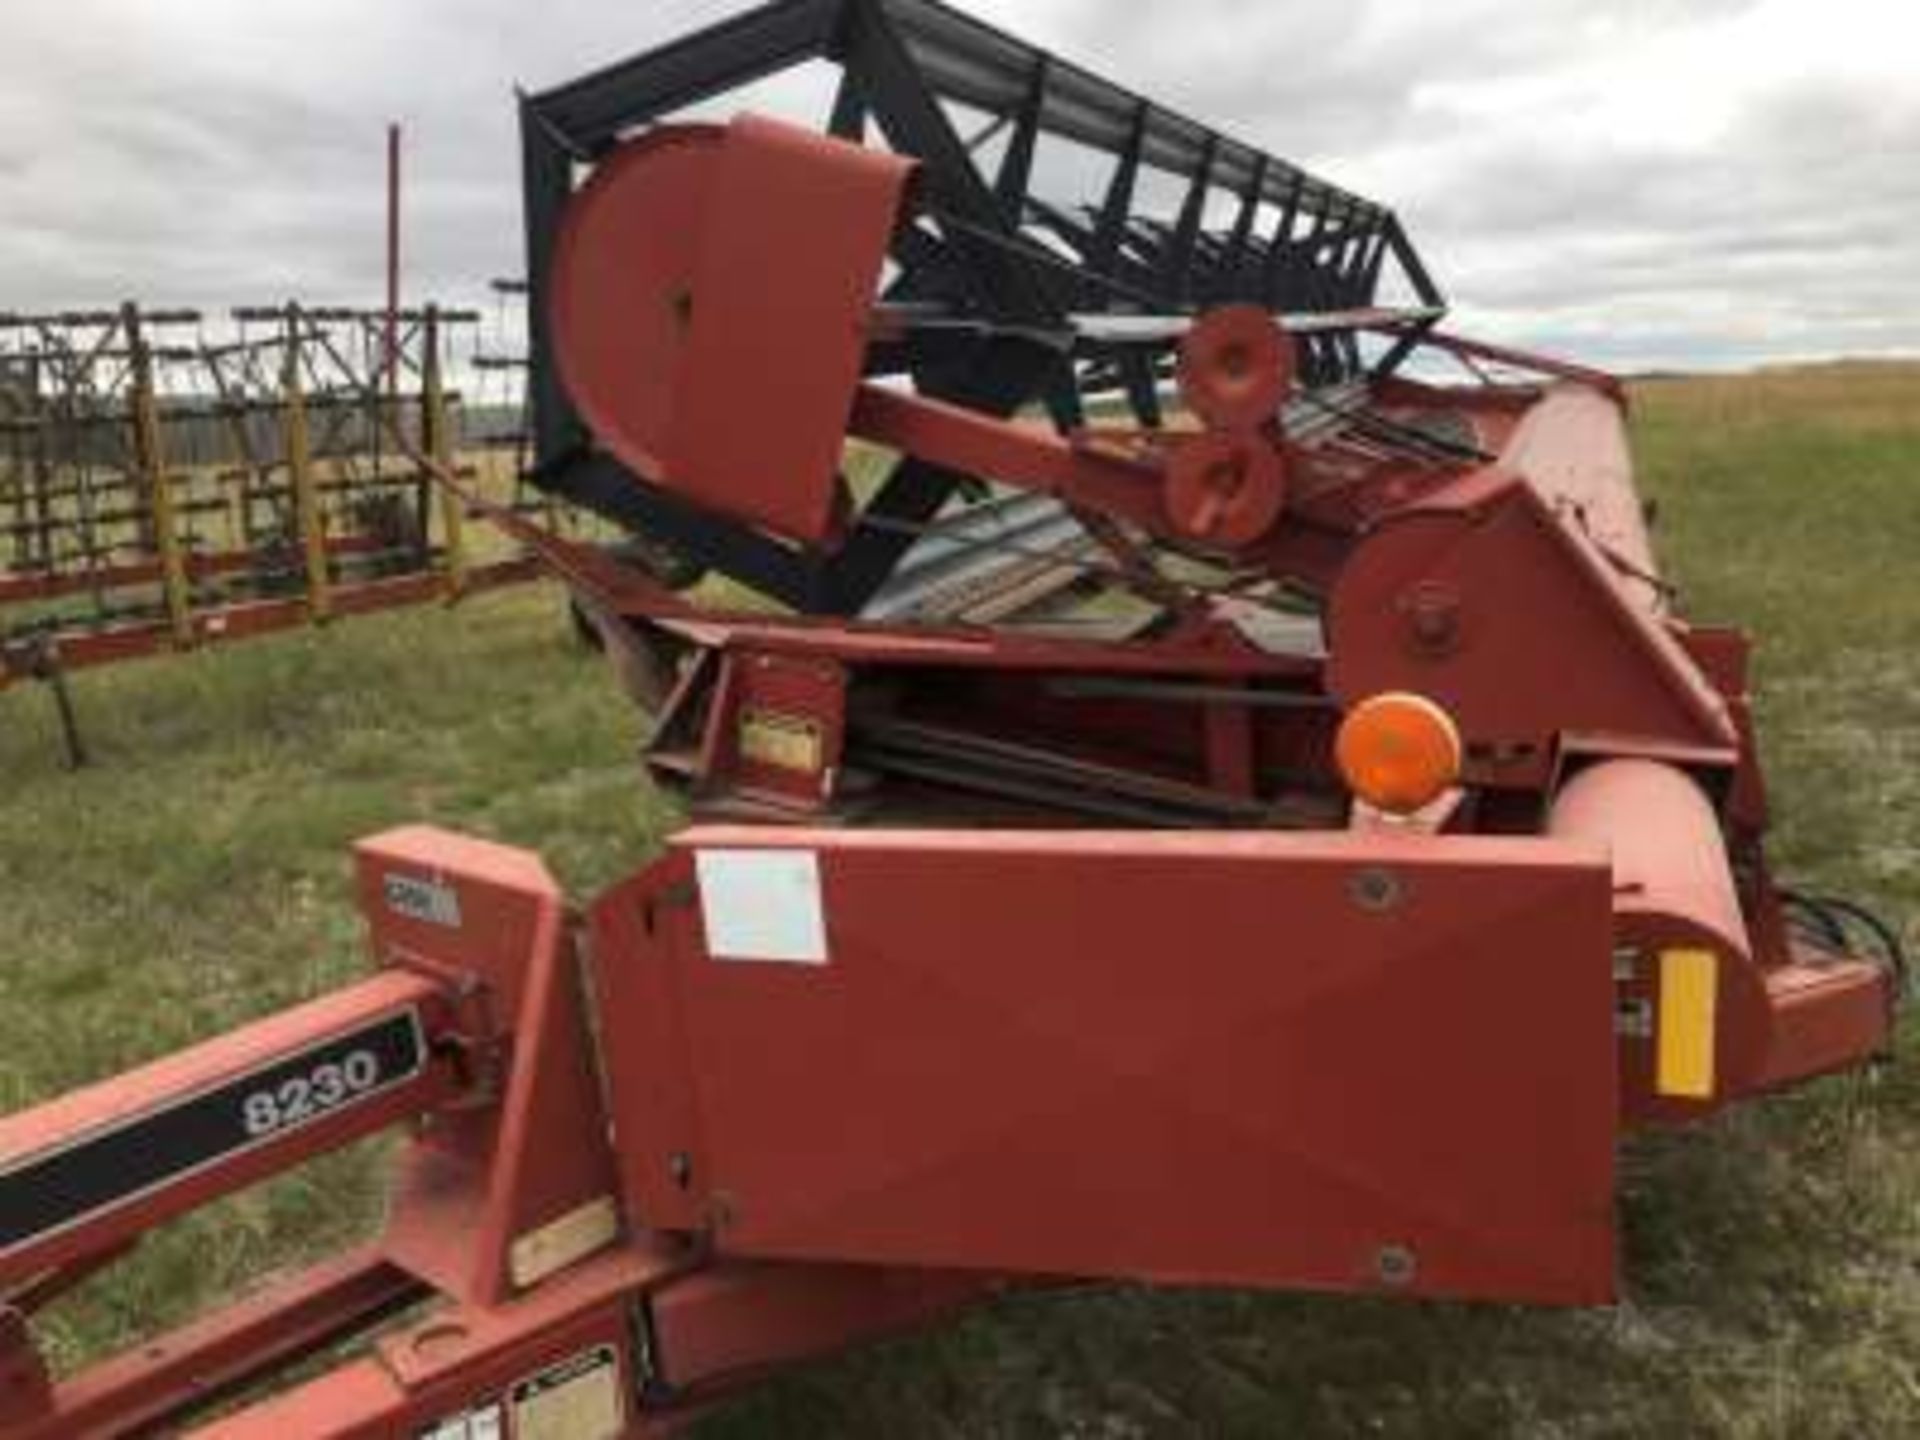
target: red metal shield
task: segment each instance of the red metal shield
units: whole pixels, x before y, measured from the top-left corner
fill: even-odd
[[[630,1199],[653,1224],[711,1226],[726,1253],[1239,1284],[1355,1289],[1540,1302],[1600,1303],[1612,1297],[1615,1080],[1608,871],[1597,851],[1556,842],[1419,836],[826,832],[702,828],[683,832],[669,861],[602,906],[599,958],[620,1154]]]

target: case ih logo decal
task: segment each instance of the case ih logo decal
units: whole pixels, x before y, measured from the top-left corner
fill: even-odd
[[[456,930],[461,924],[461,912],[457,890],[445,881],[424,879],[390,872],[382,878],[385,900],[389,910],[407,918]]]

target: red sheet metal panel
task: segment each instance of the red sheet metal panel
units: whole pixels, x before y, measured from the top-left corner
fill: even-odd
[[[913,161],[758,117],[744,116],[725,129],[677,126],[643,136],[603,163],[573,203],[559,241],[552,284],[555,352],[570,395],[601,441],[639,473],[706,506],[797,540],[827,540],[837,520],[840,464],[851,406],[865,357],[868,319]]]
[[[1642,501],[1635,484],[1622,403],[1586,385],[1563,382],[1551,387],[1527,412],[1499,456],[1502,466],[1525,476],[1552,506],[1614,561],[1623,592],[1652,614],[1664,614],[1669,608],[1666,594],[1661,588]]]
[[[1765,972],[1771,1023],[1766,1071],[1760,1083],[1766,1088],[1778,1088],[1804,1079],[1857,1066],[1865,1056],[1886,1053],[1891,1046],[1897,1015],[1897,980],[1885,967],[1854,957],[1840,957],[1809,946],[1801,948],[1794,962]]]
[[[451,1296],[493,1304],[613,1239],[618,1226],[613,1167],[597,1117],[601,1107],[591,1060],[591,1035],[578,1007],[577,965],[558,885],[536,854],[422,825],[388,831],[356,845],[357,887],[375,955],[447,976],[469,1000],[463,1037],[469,1065],[485,1074],[502,1067],[495,1103],[442,1114],[398,1154],[385,1244],[389,1257]]]
[[[693,285],[685,355],[669,437],[669,465],[677,483],[714,508],[737,513],[794,538],[815,541],[828,537],[836,517],[840,464],[853,397],[864,365],[868,319],[913,162],[903,157],[855,146],[763,118],[743,115],[731,125],[708,195]]]
[[[1616,1120],[1608,871],[1597,851],[1550,842],[1407,836],[808,831],[699,827],[681,834],[622,956],[598,956],[619,1149],[630,1201],[644,1218],[703,1216],[727,1254],[1578,1303],[1606,1301],[1613,1291],[1612,1162]],[[621,1044],[642,995],[655,1045]]]
[[[710,126],[671,126],[651,131],[625,144],[601,162],[571,202],[558,240],[551,282],[550,314],[556,363],[574,405],[599,441],[636,472],[663,485],[666,436],[681,369],[688,310],[675,298],[689,296],[702,234],[695,218],[702,214],[723,130]]]
[[[1558,736],[1602,733],[1635,743],[1714,749],[1730,763],[1739,739],[1723,700],[1664,625],[1632,598],[1619,573],[1567,515],[1555,511],[1538,488],[1491,467],[1467,477],[1378,525],[1358,546],[1332,593],[1327,618],[1330,687],[1348,707],[1385,690],[1412,690],[1443,703],[1474,747],[1545,747]]]
[[[1687,774],[1675,767],[1650,760],[1624,759],[1594,765],[1574,777],[1552,801],[1550,833],[1605,847],[1611,857],[1616,888],[1617,942],[1621,950],[1621,1002],[1646,1006],[1651,1023],[1621,1037],[1621,1104],[1631,1118],[1693,1119],[1752,1089],[1765,1063],[1768,1025],[1767,993],[1755,964],[1718,819],[1707,796]],[[1656,1077],[1656,1049],[1672,1019],[1660,1006],[1661,956],[1670,951],[1705,951],[1715,957],[1716,998],[1710,1015],[1713,1083],[1711,1095],[1688,1097],[1662,1093]]]
[[[1693,1120],[1767,1088],[1853,1063],[1885,1045],[1892,1012],[1885,970],[1858,958],[1811,953],[1790,964],[1766,967],[1756,957],[1716,810],[1698,784],[1674,765],[1626,758],[1593,765],[1567,783],[1553,801],[1549,824],[1553,836],[1603,846],[1610,853],[1615,881],[1621,1001],[1644,1010],[1648,1023],[1621,1036],[1621,1105],[1626,1117],[1669,1122]],[[1660,979],[1669,954],[1701,950],[1714,956],[1714,997],[1699,1023],[1710,1025],[1710,1085],[1703,1094],[1673,1093],[1659,1083],[1657,1056],[1675,1017],[1665,1012]]]

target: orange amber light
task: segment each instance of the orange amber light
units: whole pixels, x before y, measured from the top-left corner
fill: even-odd
[[[1425,807],[1458,782],[1464,753],[1458,728],[1444,709],[1423,695],[1395,692],[1373,696],[1353,708],[1342,722],[1336,740],[1336,760],[1345,782],[1356,796],[1379,810],[1408,815]]]

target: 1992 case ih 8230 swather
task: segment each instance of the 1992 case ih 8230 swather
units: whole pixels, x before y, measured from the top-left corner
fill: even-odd
[[[1742,635],[1683,622],[1653,561],[1624,443],[1622,393],[1607,377],[1443,334],[1443,303],[1391,213],[925,0],[788,0],[524,104],[541,481],[789,604],[789,616],[708,613],[652,577],[499,515],[568,578],[656,723],[646,765],[695,815],[656,862],[576,911],[533,855],[421,828],[362,843],[357,878],[377,972],[359,985],[0,1123],[0,1435],[53,1438],[204,1424],[211,1436],[596,1437],[655,1433],[767,1370],[1021,1286],[1098,1278],[1600,1305],[1615,1295],[1614,1152],[1623,1125],[1680,1122],[1882,1050],[1897,992],[1892,955],[1853,954],[1844,909],[1790,904],[1768,874]],[[400,1126],[386,1230],[370,1244],[79,1375],[50,1379],[25,1317],[175,1215],[375,1131]],[[940,531],[955,495],[985,478],[1041,498],[1075,534],[1070,569],[1137,605],[1083,607],[1080,627],[913,622],[914,555],[943,542],[973,593],[1036,555],[991,527]],[[812,59],[841,67],[829,136],[747,116],[724,126],[656,122],[749,80]],[[849,434],[884,448],[891,470],[864,500],[840,476]],[[1039,180],[1100,162],[1091,204],[1048,201]],[[1457,358],[1478,381],[1445,387],[1410,377],[1417,354]],[[1156,219],[1138,198],[1150,171],[1178,182],[1178,204]],[[1090,423],[1105,394],[1129,406],[1128,423]]]

